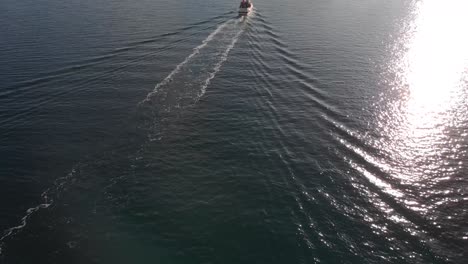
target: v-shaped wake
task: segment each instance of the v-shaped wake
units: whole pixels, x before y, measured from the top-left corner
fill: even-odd
[[[245,21],[233,18],[220,25],[199,45],[193,49],[192,53],[188,56],[179,64],[159,83],[154,88],[141,103],[149,103],[158,109],[158,112],[169,112],[173,109],[191,105],[197,102],[205,93],[207,88],[212,80],[220,70],[223,64],[228,58],[229,53],[234,47],[245,28]]]

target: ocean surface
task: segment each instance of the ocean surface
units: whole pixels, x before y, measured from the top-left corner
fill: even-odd
[[[0,4],[0,264],[99,263],[289,263],[468,263],[468,68],[467,1],[403,0],[254,0],[255,10],[246,17],[237,17],[238,0],[194,0],[2,0]]]

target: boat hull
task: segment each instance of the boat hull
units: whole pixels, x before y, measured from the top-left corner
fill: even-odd
[[[253,7],[253,5],[249,6],[251,7],[245,8],[239,8],[239,12],[238,10],[239,15],[246,15],[252,11]]]

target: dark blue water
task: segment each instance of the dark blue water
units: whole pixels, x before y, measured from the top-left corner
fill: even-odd
[[[0,263],[15,263],[463,263],[467,261],[468,231],[468,51],[466,4],[463,0],[443,1],[324,0],[254,1],[255,9],[248,17],[237,17],[237,1],[147,1],[79,0],[58,1],[2,0],[0,12]]]

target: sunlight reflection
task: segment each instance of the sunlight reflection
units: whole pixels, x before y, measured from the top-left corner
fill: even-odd
[[[407,41],[407,51],[402,60],[404,77],[410,89],[410,96],[414,103],[423,106],[432,106],[439,105],[448,101],[450,96],[459,85],[461,80],[461,77],[466,68],[468,60],[468,36],[465,32],[465,28],[468,23],[468,16],[466,16],[466,10],[468,10],[468,1],[462,0],[456,1],[430,1],[418,2],[416,9],[416,18],[411,27]]]
[[[407,28],[409,28],[402,40],[404,42],[401,49],[395,54],[396,60],[393,70],[399,78],[398,84],[406,97],[399,114],[403,124],[395,124],[397,131],[398,146],[395,152],[404,164],[420,165],[419,175],[423,177],[444,167],[443,160],[440,156],[456,153],[457,148],[444,131],[455,122],[453,112],[460,111],[459,107],[463,102],[463,77],[468,68],[468,34],[465,34],[465,28],[468,23],[468,17],[465,13],[468,8],[468,1],[462,0],[452,1],[417,1],[414,13],[415,18]],[[414,173],[406,173],[406,181],[423,180],[419,177],[414,178]]]

